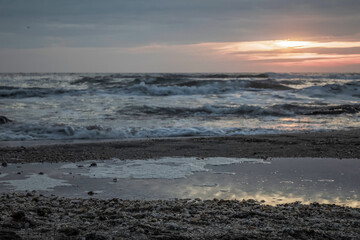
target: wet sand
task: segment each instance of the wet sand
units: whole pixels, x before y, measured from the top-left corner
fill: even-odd
[[[349,131],[341,131],[310,133],[302,133],[284,134],[223,137],[199,137],[179,138],[159,139],[121,140],[94,142],[72,142],[72,143],[52,141],[48,142],[38,142],[39,145],[23,142],[22,146],[8,147],[12,145],[19,145],[19,143],[4,142],[0,143],[0,161],[13,162],[51,162],[66,161],[99,160],[114,158],[125,159],[141,159],[178,156],[192,157],[244,157],[255,158],[278,157],[318,157],[341,158],[360,158],[360,130],[357,129]]]

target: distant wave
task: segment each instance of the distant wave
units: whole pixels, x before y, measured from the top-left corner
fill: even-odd
[[[265,73],[272,79],[295,79],[293,80],[300,79],[328,79],[344,79],[351,80],[360,79],[360,73],[278,73],[268,72],[270,73]]]
[[[309,95],[313,97],[324,97],[331,95],[335,95],[339,94],[344,95],[356,97],[360,97],[360,81],[353,81],[342,84],[326,84],[322,86],[313,86],[302,89],[298,92]]]
[[[208,80],[210,79],[202,80],[186,79],[175,81],[171,81],[167,79],[160,78],[152,78],[117,81],[113,79],[103,80],[105,79],[92,79],[90,80],[86,80],[86,83],[91,82],[87,89],[76,89],[27,87],[27,88],[4,86],[0,86],[0,98],[17,98],[40,97],[44,97],[52,95],[67,94],[74,95],[85,94],[90,91],[93,92],[99,91],[111,94],[120,94],[140,95],[159,96],[182,95],[198,95],[231,93],[243,90],[259,90],[263,89],[272,90],[290,90],[291,88],[271,80]],[[77,84],[81,82],[76,83],[72,82],[72,84]]]
[[[42,97],[46,97],[52,95],[73,94],[80,94],[84,92],[83,90],[65,89],[42,88],[24,88],[16,87],[0,86],[0,98],[21,98]]]
[[[93,86],[86,89],[45,88],[31,87],[26,88],[6,86],[0,86],[0,98],[19,98],[42,97],[46,97],[54,95],[80,95],[90,93],[126,94],[131,95],[165,96],[178,95],[196,95],[219,94],[235,93],[245,91],[260,91],[265,90],[282,91],[289,90],[313,97],[324,97],[336,94],[341,94],[356,97],[360,97],[360,81],[353,81],[340,84],[328,84],[317,86],[313,86],[300,89],[294,89],[271,79],[265,80],[196,80],[192,79],[180,80],[172,82],[168,80],[158,79],[149,79],[143,80],[136,79],[132,80],[117,82],[104,82],[103,80],[98,82],[101,86]]]

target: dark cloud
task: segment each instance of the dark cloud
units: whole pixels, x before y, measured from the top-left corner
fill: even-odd
[[[234,41],[265,40],[289,38],[321,38],[344,37],[350,38],[359,33],[360,15],[360,0],[299,0],[295,1],[283,0],[184,0],[180,1],[158,0],[107,0],[103,1],[87,0],[64,0],[60,1],[50,0],[0,0],[0,48],[12,47],[16,48],[37,47],[60,45],[76,47],[131,46],[154,43],[184,44],[188,43]]]

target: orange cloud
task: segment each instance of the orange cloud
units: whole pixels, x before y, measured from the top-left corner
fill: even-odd
[[[208,58],[229,61],[240,61],[266,65],[297,66],[301,65],[306,66],[329,66],[338,65],[359,64],[360,60],[360,42],[352,42],[338,41],[326,42],[304,41],[276,40],[271,41],[232,42],[198,43],[200,44],[177,45],[164,45],[158,44],[128,49],[132,53],[146,53],[165,52],[175,54],[177,53],[201,56]]]
[[[269,65],[274,65],[291,66],[295,65],[310,66],[328,66],[339,65],[360,64],[360,42],[323,42],[301,41],[279,40],[275,40],[273,41],[238,42],[232,43],[218,43],[213,49],[220,54],[227,55],[233,55],[239,59],[261,63]]]

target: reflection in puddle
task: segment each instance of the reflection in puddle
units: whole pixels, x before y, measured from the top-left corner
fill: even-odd
[[[7,173],[0,173],[0,178],[4,177],[8,175]]]
[[[26,179],[20,180],[10,180],[2,181],[5,185],[9,185],[13,187],[16,191],[20,191],[47,190],[51,190],[56,187],[63,186],[73,186],[70,184],[66,182],[68,181],[58,179],[54,179],[47,176],[48,175],[30,174]]]
[[[232,186],[228,189],[224,189],[214,188],[213,189],[207,188],[206,189],[192,186],[190,186],[183,190],[187,193],[187,198],[199,198],[206,199],[210,197],[208,196],[213,196],[213,198],[224,199],[255,199],[259,201],[263,200],[266,204],[273,205],[284,203],[288,203],[292,202],[299,201],[305,204],[309,203],[314,202],[345,205],[353,207],[360,207],[360,200],[358,195],[349,193],[344,195],[348,196],[346,198],[342,193],[324,192],[318,192],[314,189],[307,189],[303,191],[296,191],[296,189],[289,189],[286,191],[281,191],[277,189],[270,189],[264,188],[260,190],[253,189],[249,188],[240,189],[236,187]]]
[[[42,191],[50,191],[54,194],[67,197],[90,197],[87,193],[92,190],[97,198],[147,199],[189,198],[213,199],[249,199],[264,200],[266,204],[275,204],[298,201],[305,203],[315,202],[343,204],[354,207],[360,207],[360,174],[360,161],[356,159],[281,158],[264,161],[260,159],[220,158],[209,158],[205,159],[191,158],[163,158],[159,159],[122,161],[115,159],[104,161],[87,161],[74,164],[54,163],[20,164],[22,174],[18,175],[20,165],[10,164],[5,168],[1,168],[0,192],[35,190]],[[46,173],[40,176],[38,172]]]

